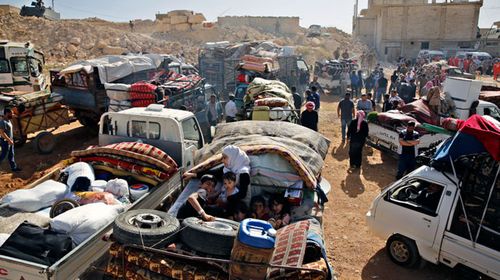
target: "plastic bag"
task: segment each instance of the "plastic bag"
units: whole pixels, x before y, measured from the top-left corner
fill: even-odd
[[[50,225],[54,231],[68,234],[72,239],[76,246],[77,245],[83,242],[102,228],[113,221],[124,209],[122,206],[116,205],[107,205],[103,203],[92,203],[75,208],[65,212],[57,216],[51,220]]]
[[[128,183],[126,180],[122,179],[113,179],[109,181],[108,182],[104,190],[107,192],[114,194],[117,197],[124,197],[129,198],[129,190]]]
[[[65,184],[52,180],[48,180],[30,189],[23,189],[14,191],[4,196],[1,200],[1,204],[8,204],[9,207],[20,211],[33,212],[48,207],[58,200],[63,199],[69,189]]]

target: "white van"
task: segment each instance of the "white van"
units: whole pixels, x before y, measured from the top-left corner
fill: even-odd
[[[389,257],[397,264],[408,267],[413,267],[422,259],[435,264],[442,263],[450,267],[464,267],[469,271],[481,273],[500,280],[500,184],[498,178],[498,162],[496,162],[496,169],[492,169],[493,176],[486,177],[482,174],[469,174],[475,177],[472,184],[463,184],[457,185],[458,179],[452,174],[439,171],[431,167],[423,166],[387,187],[373,202],[365,217],[369,227],[375,234],[387,241],[386,247]],[[485,178],[495,178],[490,180]]]

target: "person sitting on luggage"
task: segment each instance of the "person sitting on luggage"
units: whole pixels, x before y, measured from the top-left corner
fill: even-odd
[[[232,172],[228,172],[223,174],[223,180],[224,186],[220,195],[217,200],[217,206],[223,208],[225,213],[225,216],[230,217],[234,214],[237,205],[241,198],[235,194],[239,194],[239,190],[236,185],[236,174]]]
[[[214,176],[210,174],[206,174],[201,177],[199,189],[195,192],[190,195],[187,200],[180,208],[177,215],[177,219],[184,219],[190,217],[200,217],[206,221],[211,221],[215,220],[215,217],[206,213],[204,208],[207,206],[207,200],[209,195],[215,191],[216,180]]]
[[[291,219],[290,215],[290,211],[288,202],[282,194],[275,194],[270,200],[271,213],[270,214],[271,218],[267,221],[274,227],[272,228],[278,229],[289,224]]]
[[[260,196],[256,196],[252,197],[251,202],[252,214],[252,218],[268,221],[270,218],[268,211],[266,207],[266,202],[264,198],[264,197]]]

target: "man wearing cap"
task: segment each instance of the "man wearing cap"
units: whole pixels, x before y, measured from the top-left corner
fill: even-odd
[[[306,127],[315,131],[318,131],[318,119],[319,121],[318,113],[319,112],[315,111],[315,106],[314,102],[310,101],[308,101],[305,106],[306,110],[303,111],[301,115],[301,122],[302,126]]]
[[[396,179],[402,178],[405,174],[409,173],[415,169],[416,161],[417,148],[416,147],[420,142],[419,137],[419,133],[413,129],[415,129],[415,122],[410,121],[407,125],[407,128],[400,132],[399,137],[399,142],[402,148],[399,156],[398,169]]]
[[[214,175],[206,174],[201,177],[200,181],[200,185],[198,190],[190,195],[187,200],[179,209],[177,216],[178,219],[184,219],[190,217],[201,217],[205,221],[212,221],[216,219],[213,216],[206,213],[204,209],[207,205],[209,196],[215,192],[216,179],[215,179]]]
[[[367,95],[366,93],[362,93],[361,95],[361,99],[357,102],[356,110],[361,110],[365,112],[365,116],[366,115],[373,110],[372,102],[371,101],[367,99]]]
[[[346,129],[348,125],[354,117],[355,115],[355,108],[354,103],[350,98],[350,94],[346,92],[344,99],[339,102],[337,110],[338,117],[341,119],[342,142],[344,142],[346,137]]]
[[[236,105],[235,101],[234,103],[235,96],[233,95],[229,95],[229,100],[226,104],[225,106],[225,110],[226,122],[235,122],[236,120],[236,115],[238,111]]]

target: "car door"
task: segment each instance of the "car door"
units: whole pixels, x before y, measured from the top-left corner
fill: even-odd
[[[196,119],[194,117],[182,120],[182,126],[184,147],[183,164],[187,170],[194,166],[194,154],[197,150],[203,146],[203,139],[200,128]]]
[[[401,183],[401,184],[389,191],[384,198],[385,203],[381,203],[377,210],[377,216],[383,217],[380,221],[384,223],[388,232],[398,233],[414,240],[417,244],[420,252],[424,250],[427,251],[432,249],[440,220],[438,213],[444,191],[444,186],[438,184],[423,178],[415,178],[415,177]],[[430,185],[436,185],[440,192],[434,196],[432,207],[424,204],[423,199],[419,199]]]

